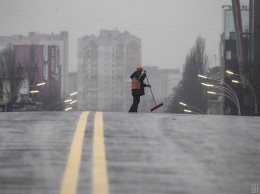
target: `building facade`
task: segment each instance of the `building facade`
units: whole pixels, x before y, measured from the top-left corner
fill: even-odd
[[[252,69],[250,73],[250,78],[254,87],[256,93],[258,108],[259,111],[260,107],[260,19],[259,21],[260,15],[260,1],[258,0],[250,0],[250,32],[249,30],[250,36],[250,57],[249,61],[252,65]],[[260,115],[259,112],[258,110],[258,115]]]
[[[130,88],[130,81],[129,77],[136,67],[141,64],[141,39],[133,35],[126,31],[122,33],[117,30],[101,30],[99,37],[92,35],[83,37],[78,39],[78,87],[77,104],[79,110],[118,111],[128,111],[132,101],[132,98]]]
[[[47,47],[50,46],[57,46],[59,49],[60,72],[59,73],[61,80],[61,96],[65,96],[69,94],[68,87],[69,89],[68,77],[69,55],[68,37],[68,33],[67,31],[63,31],[59,34],[41,34],[34,32],[29,32],[28,36],[19,35],[5,36],[0,36],[0,51],[7,47],[8,44],[17,45],[42,45]]]
[[[159,69],[158,67],[154,66],[144,66],[144,69],[147,70],[147,75],[149,82],[152,87],[151,87],[156,104],[158,104],[167,101],[167,100],[169,96],[174,94],[174,90],[173,90],[178,84],[181,79],[182,81],[182,74],[179,69]],[[153,98],[150,91],[149,92],[149,88],[145,88],[146,96],[146,97],[141,100],[140,106],[140,110],[143,112],[149,112],[151,108],[155,106]],[[163,112],[164,111],[164,107],[161,108],[155,111],[159,112]],[[147,79],[143,82],[147,83]]]
[[[61,101],[61,68],[59,60],[59,51],[60,51],[58,46],[34,45],[12,45],[12,49],[15,55],[15,62],[14,66],[15,70],[15,75],[9,70],[5,66],[8,64],[2,64],[1,71],[2,72],[0,81],[2,89],[0,98],[2,102],[7,102],[11,101],[17,103],[23,104],[32,103],[38,102],[42,104],[45,110],[50,110],[46,107],[52,107],[54,103]],[[13,82],[14,78],[21,80],[16,84],[20,84],[18,85],[13,90],[10,86],[15,83]],[[37,91],[36,93],[32,93],[32,91]],[[39,86],[36,84],[42,84]]]
[[[161,101],[165,100],[169,95],[174,93],[173,89],[175,88],[182,79],[182,74],[179,69],[159,69],[160,80],[159,81],[159,95],[158,99]]]
[[[223,114],[228,115],[238,115],[240,111],[244,115],[248,115],[252,108],[253,104],[251,100],[249,100],[250,96],[249,94],[250,92],[248,88],[241,84],[234,84],[231,80],[237,80],[240,78],[226,73],[226,71],[230,71],[240,75],[241,67],[238,61],[235,26],[232,6],[223,6],[223,33],[221,36],[221,76],[225,85],[226,89],[219,92],[224,95],[219,99],[223,100]],[[241,14],[243,33],[249,33],[249,6],[241,6]],[[248,52],[248,47],[249,43],[247,35],[243,35],[243,39],[245,47],[244,49]],[[244,73],[248,73],[249,68],[248,64],[243,64]],[[229,86],[231,88],[226,88]]]
[[[17,64],[20,63],[24,70],[23,75],[24,80],[23,81],[22,86],[20,90],[21,101],[28,102],[28,96],[34,101],[38,101],[43,102],[43,106],[48,106],[52,103],[60,102],[61,98],[61,67],[59,59],[59,51],[60,51],[58,46],[28,45],[12,45],[16,55]],[[30,90],[39,90],[39,93],[34,95],[30,94]],[[44,86],[38,87],[37,86],[38,83],[42,83],[45,82]],[[34,64],[30,63],[34,60]]]

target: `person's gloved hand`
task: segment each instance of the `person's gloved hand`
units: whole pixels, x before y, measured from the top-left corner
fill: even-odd
[[[148,85],[147,83],[146,87],[150,87],[151,89],[151,85]]]
[[[145,70],[142,72],[146,73],[148,71]]]

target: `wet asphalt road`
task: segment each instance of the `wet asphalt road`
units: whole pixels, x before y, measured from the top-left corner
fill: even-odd
[[[62,193],[62,188],[73,187],[71,170],[78,174],[77,179],[74,178],[76,190],[70,193],[117,194],[222,194],[253,193],[258,186],[260,194],[260,118],[254,117],[185,115],[141,113],[136,114],[130,113],[103,113],[103,127],[97,126],[102,120],[96,121],[96,112],[90,112],[83,123],[87,126],[80,125],[84,130],[77,134],[81,112],[13,112],[13,113],[0,113],[0,194],[51,194]],[[68,180],[65,187],[63,183],[68,169]],[[76,158],[79,158],[79,167],[76,171]],[[75,147],[71,146],[75,137],[79,137],[74,141]],[[71,159],[73,167],[68,168]],[[82,137],[82,148],[80,141]]]

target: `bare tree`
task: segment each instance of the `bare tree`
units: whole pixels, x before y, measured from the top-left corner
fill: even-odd
[[[36,46],[34,45],[29,45],[29,48],[26,49],[27,53],[24,53],[24,57],[23,59],[19,58],[19,63],[22,64],[23,71],[24,77],[25,78],[28,80],[28,87],[32,90],[34,90],[35,89],[38,76],[39,69],[38,64],[39,63],[38,56],[36,50]],[[34,100],[36,100],[37,96],[31,96],[31,94],[28,95],[30,96],[24,96],[27,98],[22,100],[28,101],[28,98],[30,98],[34,97]]]
[[[35,45],[30,45],[29,51],[28,53],[28,57],[25,57],[24,63],[23,65],[25,68],[25,72],[26,72],[29,84],[31,86],[37,84],[35,83],[37,76],[39,67],[38,66],[39,61],[38,56],[36,52],[36,48]]]
[[[29,85],[35,85],[36,77],[37,79],[38,67],[38,57],[36,53],[36,47],[33,45],[30,46],[28,54],[23,61],[17,60],[16,54],[11,44],[7,46],[7,48],[3,50],[0,60],[1,66],[1,71],[3,79],[1,81],[1,91],[6,97],[9,102],[16,102],[19,95],[22,80],[26,78],[28,79]]]
[[[181,109],[177,107],[179,107],[179,102],[181,101],[186,103],[191,106],[195,107],[205,112],[207,103],[206,102],[206,97],[204,89],[201,84],[199,79],[198,74],[206,74],[206,68],[208,64],[208,57],[205,52],[205,41],[200,35],[196,40],[195,46],[191,48],[190,53],[186,57],[185,65],[184,67],[183,78],[175,90],[173,97],[170,101],[167,106],[168,106],[166,112],[180,113]]]
[[[16,64],[16,59],[15,52],[12,47],[12,45],[8,45],[6,49],[4,49],[2,55],[0,63],[1,63],[1,67],[3,68],[2,74],[3,78],[2,81],[3,87],[2,91],[5,96],[6,96],[8,101],[10,102],[14,102],[17,100],[21,84],[22,76],[22,70],[21,63]],[[3,84],[4,80],[7,84]]]
[[[58,95],[57,96],[56,88],[52,87],[51,86],[48,90],[48,92],[43,95],[40,100],[43,104],[42,109],[46,111],[65,110],[63,109],[66,107],[66,103],[64,103],[65,98],[63,98]]]
[[[174,113],[183,113],[183,106],[182,108],[179,104],[179,102],[184,100],[182,98],[183,94],[183,90],[182,79],[174,89],[173,87],[173,95],[165,102],[165,106],[166,106],[165,112]]]

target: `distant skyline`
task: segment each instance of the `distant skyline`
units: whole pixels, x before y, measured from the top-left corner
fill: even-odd
[[[157,66],[161,68],[182,69],[186,56],[195,44],[196,39],[200,34],[206,41],[206,52],[210,59],[210,68],[219,64],[219,46],[220,36],[222,32],[222,5],[232,5],[232,0],[218,0],[214,1],[204,0],[146,0],[79,0],[75,1],[65,0],[53,0],[37,1],[37,3],[33,0],[0,0],[1,5],[0,10],[0,36],[7,36],[20,34],[26,36],[31,32],[37,32],[41,34],[49,34],[53,33],[58,34],[62,31],[68,31],[69,35],[69,71],[73,72],[77,71],[77,39],[87,35],[92,35],[99,36],[100,30],[104,29],[109,30],[117,29],[121,32],[127,31],[132,34],[142,39],[142,66]],[[248,0],[241,0],[241,5],[248,4]]]

